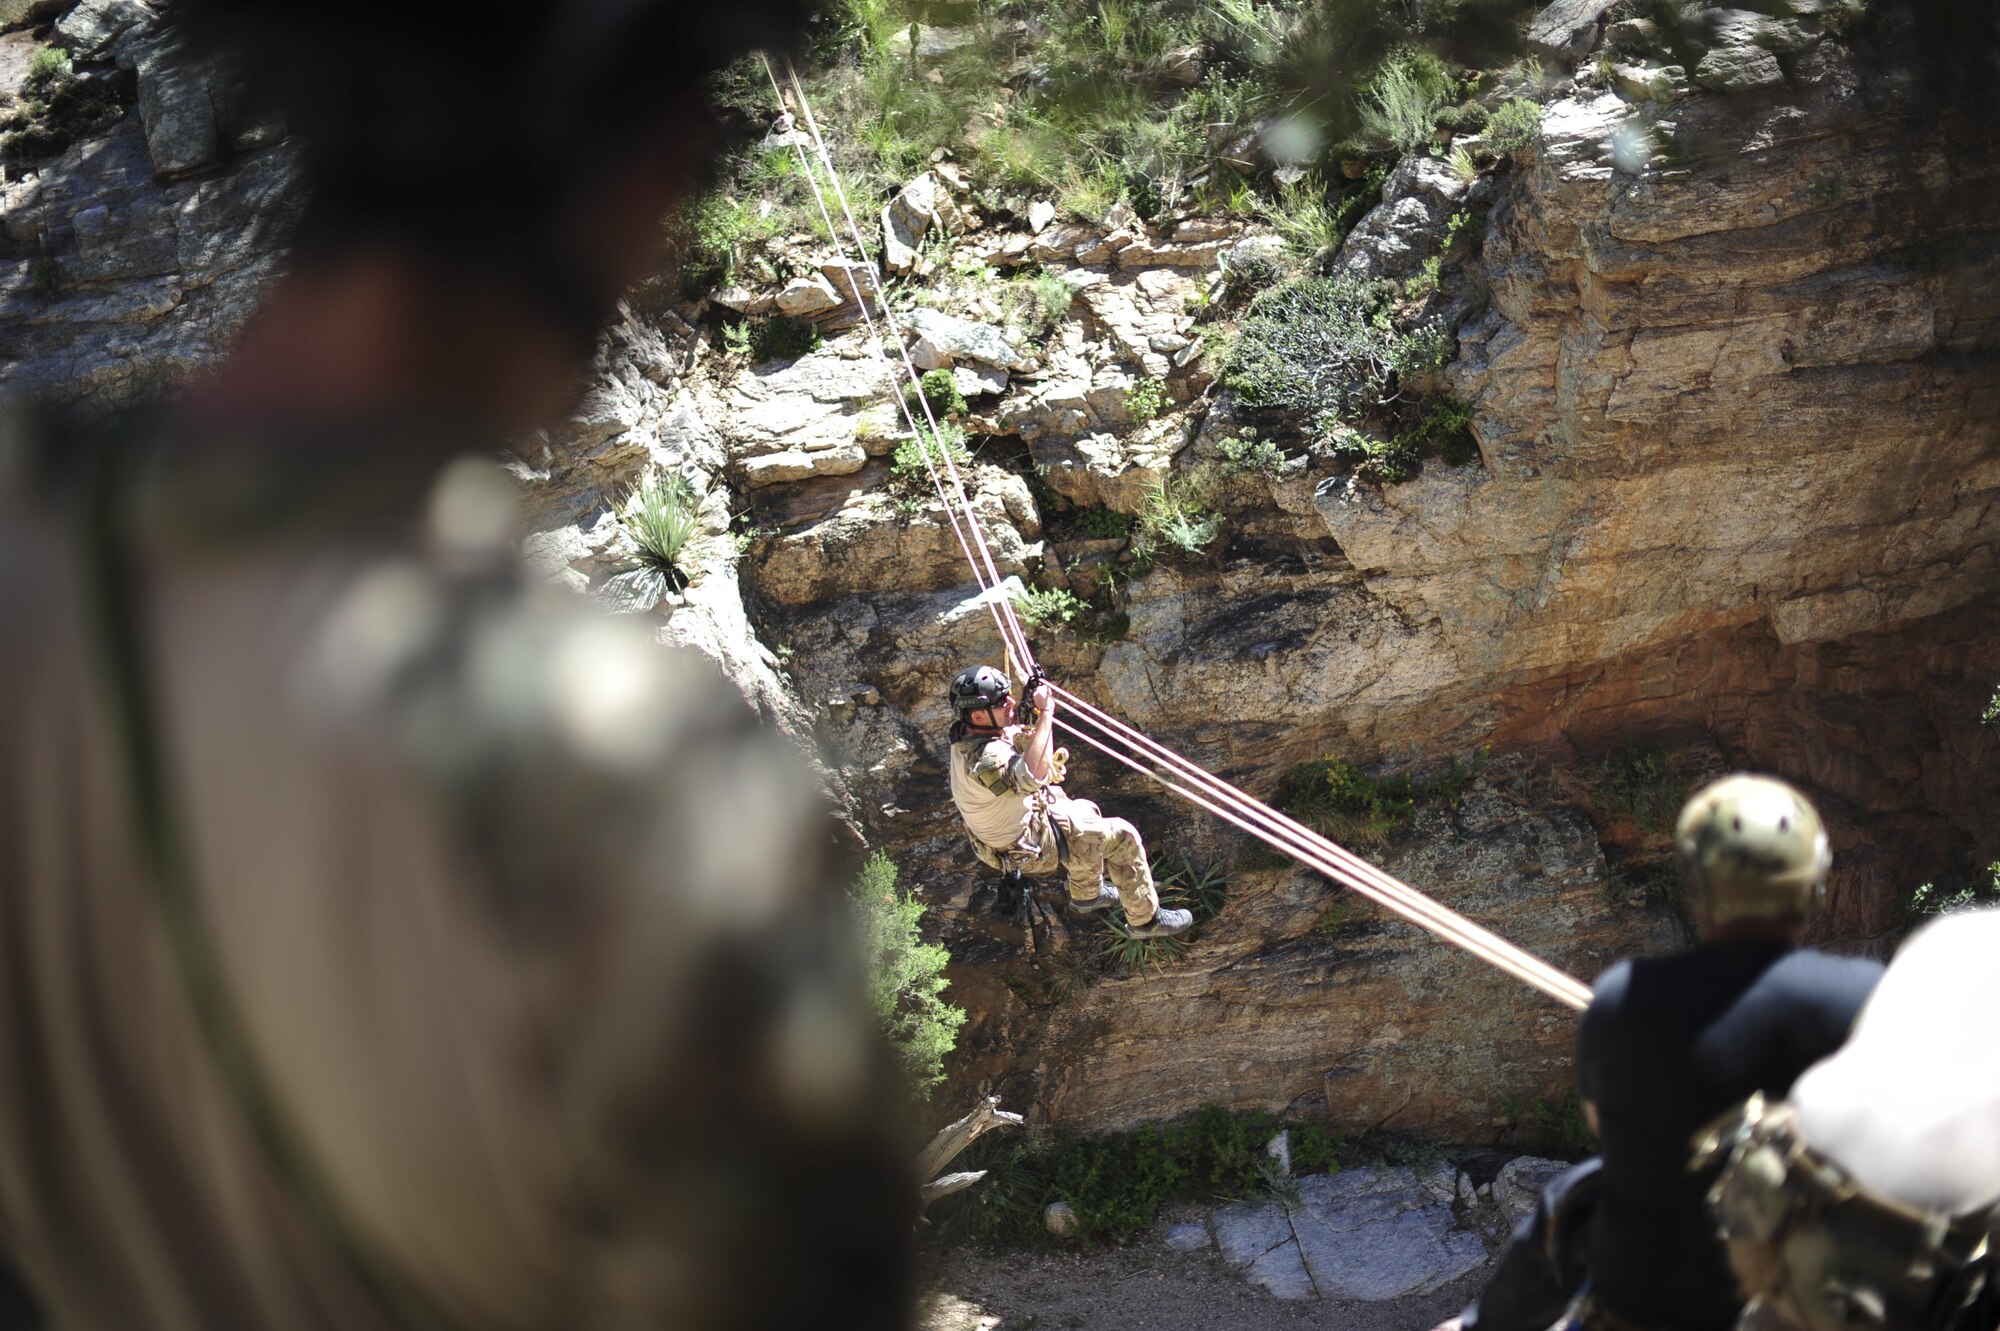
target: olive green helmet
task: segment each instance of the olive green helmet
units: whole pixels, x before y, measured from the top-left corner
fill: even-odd
[[[1797,789],[1774,778],[1738,773],[1709,784],[1690,798],[1678,818],[1675,834],[1676,848],[1698,922],[1713,927],[1744,919],[1803,919],[1820,896],[1832,861],[1827,838],[1819,813]]]

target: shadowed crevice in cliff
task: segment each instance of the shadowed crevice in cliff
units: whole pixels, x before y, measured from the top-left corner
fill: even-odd
[[[1901,906],[1914,886],[1968,857],[2000,855],[2000,790],[1989,776],[2000,756],[2000,732],[1978,724],[2000,663],[2000,595],[1934,616],[1829,642],[1783,643],[1768,619],[1687,637],[1508,688],[1499,695],[1495,745],[1529,750],[1570,765],[1634,737],[1654,737],[1671,746],[1680,737],[1699,735],[1716,743],[1728,765],[1777,772],[1806,786],[1820,803],[1834,838],[1835,868],[1817,938],[1838,943],[1881,939],[1906,924]]]

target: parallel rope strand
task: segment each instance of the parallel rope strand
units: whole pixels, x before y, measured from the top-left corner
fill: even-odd
[[[1590,990],[1575,978],[1501,938],[1290,817],[1274,809],[1070,691],[1050,683],[1052,692],[1073,714],[1056,720],[1066,733],[1276,849],[1571,1008],[1581,1010],[1590,1002]],[[795,143],[823,221],[907,424],[919,439],[926,469],[993,617],[1009,662],[1024,674],[1034,669],[1034,658],[976,514],[963,478],[942,441],[942,434],[887,298],[880,270],[874,265],[797,71],[787,63],[787,79],[819,161],[817,170],[802,145]],[[819,172],[824,170],[860,259],[851,262],[822,190]],[[888,335],[885,339],[854,274],[866,270]],[[781,111],[787,110],[785,93],[767,59],[765,66]],[[903,393],[888,346],[895,346],[911,391]],[[929,436],[917,422],[912,402],[921,409]]]

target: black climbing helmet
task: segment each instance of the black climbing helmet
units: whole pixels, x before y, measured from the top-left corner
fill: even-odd
[[[955,712],[961,717],[974,710],[999,707],[1012,693],[1006,676],[990,665],[967,666],[954,676],[949,686],[949,701]]]

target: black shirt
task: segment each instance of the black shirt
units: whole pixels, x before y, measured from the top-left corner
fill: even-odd
[[[1704,1201],[1711,1178],[1688,1169],[1692,1136],[1757,1090],[1781,1098],[1799,1074],[1843,1043],[1859,1010],[1883,971],[1880,963],[1824,955],[1767,939],[1740,939],[1707,944],[1673,955],[1619,963],[1600,978],[1579,1030],[1576,1061],[1579,1093],[1599,1110],[1604,1184],[1587,1239],[1593,1292],[1615,1313],[1643,1327],[1690,1331],[1729,1331],[1742,1305]]]

